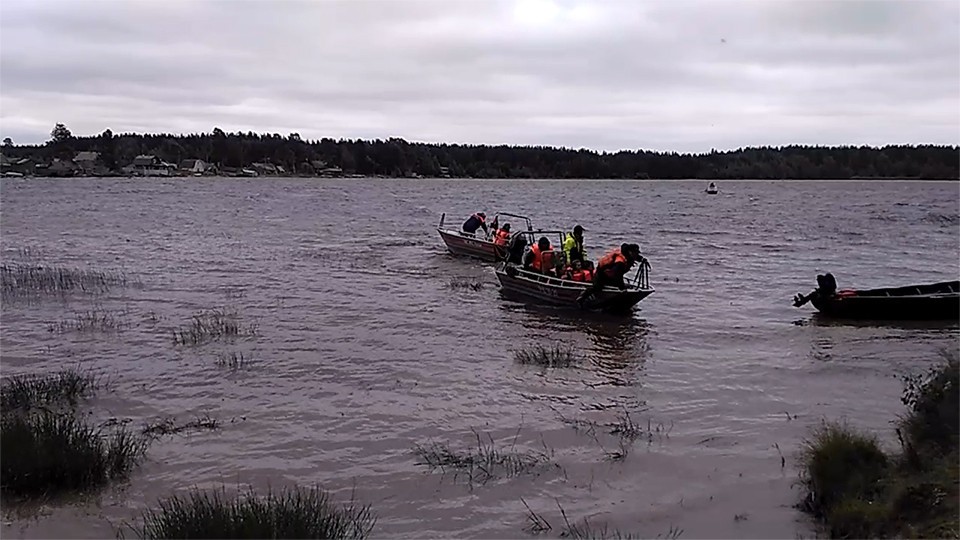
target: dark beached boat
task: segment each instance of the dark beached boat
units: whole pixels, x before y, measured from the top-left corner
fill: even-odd
[[[654,292],[649,283],[649,265],[644,259],[639,265],[634,278],[626,280],[628,287],[623,290],[613,287],[606,287],[582,306],[578,302],[578,298],[592,284],[581,282],[561,279],[525,269],[520,265],[505,261],[498,263],[495,272],[504,293],[522,296],[540,303],[579,309],[617,313],[627,312],[642,300]],[[562,242],[563,231],[525,231],[519,234],[527,236],[529,245],[534,245],[540,236],[554,237]],[[558,243],[553,246],[562,245]]]
[[[894,320],[960,320],[960,281],[949,281],[926,284],[874,289],[837,289],[836,281],[832,274],[817,275],[818,288],[805,296],[798,293],[794,299],[794,307],[800,307],[809,301],[822,313],[832,317],[853,319]]]
[[[496,245],[492,240],[476,234],[467,233],[460,230],[444,228],[445,212],[442,216],[437,230],[450,253],[457,255],[473,257],[489,262],[495,262],[504,258],[506,254],[505,249]],[[528,232],[532,230],[531,220],[527,217],[509,213],[501,212],[494,215],[492,223],[498,223],[501,217],[517,218],[524,221]],[[513,235],[523,231],[514,231]]]

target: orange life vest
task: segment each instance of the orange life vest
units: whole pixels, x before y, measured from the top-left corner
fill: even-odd
[[[591,271],[588,269],[581,269],[572,273],[572,277],[573,281],[584,282],[591,282],[593,277]]]
[[[531,250],[534,256],[531,266],[533,269],[541,273],[548,269],[552,269],[555,263],[555,253],[549,247],[548,250],[541,251],[538,245],[532,245]]]
[[[604,256],[599,260],[597,265],[597,269],[600,270],[613,265],[618,262],[624,263],[628,260],[624,257],[619,248],[610,252]]]
[[[509,240],[510,234],[509,232],[502,229],[497,231],[494,243],[499,246],[503,246],[507,245]]]

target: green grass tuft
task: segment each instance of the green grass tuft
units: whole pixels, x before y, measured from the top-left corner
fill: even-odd
[[[40,407],[46,407],[66,404],[76,405],[80,399],[90,397],[101,386],[101,382],[95,375],[75,369],[65,369],[49,375],[20,375],[4,378],[0,386],[0,406],[5,411],[16,410],[28,410]]]
[[[86,491],[105,485],[109,480],[125,477],[144,455],[146,444],[142,438],[127,431],[123,428],[107,433],[89,425],[72,414],[59,414],[48,411],[34,414],[4,413],[0,422],[0,489],[6,495],[26,497],[41,497],[65,492]]]
[[[515,355],[515,359],[518,363],[526,365],[535,365],[552,368],[557,367],[569,367],[578,363],[580,359],[575,353],[572,347],[560,344],[556,344],[550,347],[544,347],[541,345],[536,345],[516,351]]]
[[[149,510],[144,515],[144,524],[138,532],[140,537],[148,539],[173,538],[282,538],[364,539],[371,532],[376,520],[369,506],[361,506],[352,500],[343,506],[332,503],[327,493],[318,488],[306,489],[295,487],[278,492],[268,491],[265,496],[258,497],[252,490],[229,498],[224,491],[192,491],[186,496],[176,496],[160,501],[158,510]]]

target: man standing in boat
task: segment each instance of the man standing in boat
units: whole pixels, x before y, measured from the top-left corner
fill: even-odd
[[[566,256],[567,263],[570,264],[575,260],[579,260],[584,263],[588,260],[586,254],[583,244],[583,227],[578,224],[573,229],[573,233],[567,233],[566,237],[563,242],[563,250]]]
[[[638,244],[631,244],[623,243],[620,248],[612,251],[600,259],[597,264],[592,286],[584,291],[577,299],[578,304],[582,307],[585,302],[599,293],[606,286],[613,286],[622,290],[628,288],[623,278],[636,262],[643,260]]]
[[[477,212],[469,217],[463,224],[462,227],[463,232],[475,234],[478,229],[482,228],[485,234],[489,233],[485,220],[486,217],[484,212]]]

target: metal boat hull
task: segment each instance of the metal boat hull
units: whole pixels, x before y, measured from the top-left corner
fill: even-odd
[[[504,293],[521,296],[544,304],[597,311],[614,312],[626,312],[631,310],[635,305],[654,292],[654,289],[633,287],[623,290],[612,287],[606,287],[598,294],[581,308],[577,301],[580,295],[591,285],[587,283],[563,280],[515,268],[508,272],[505,264],[500,264],[495,271]]]
[[[845,290],[829,294],[825,294],[818,289],[809,298],[814,307],[823,314],[833,317],[855,319],[892,320],[960,320],[960,281],[936,283],[901,287],[861,290]]]
[[[495,262],[499,259],[498,252],[502,250],[493,243],[469,234],[451,230],[437,229],[440,235],[449,252],[455,255],[472,257],[489,262]]]

